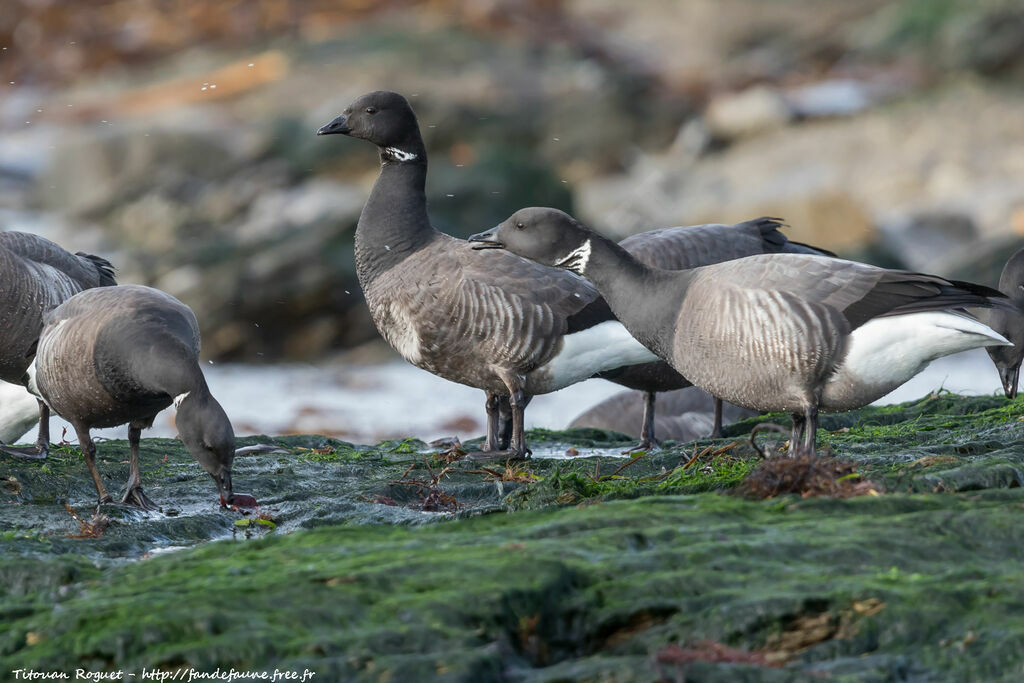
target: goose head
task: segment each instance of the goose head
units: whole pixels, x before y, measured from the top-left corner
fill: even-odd
[[[475,249],[501,248],[523,257],[545,265],[567,269],[579,275],[583,275],[590,259],[592,235],[590,231],[568,214],[553,208],[532,207],[519,210],[503,222],[490,230],[473,235],[469,239]]]
[[[360,96],[337,117],[317,130],[317,135],[328,135],[341,134],[371,142],[392,158],[399,161],[410,161],[421,157],[423,146],[416,117],[407,100],[400,94],[388,91],[376,91]]]
[[[191,392],[178,397],[176,401],[178,411],[176,419],[179,435],[189,452],[213,479],[217,487],[222,506],[231,505],[234,501],[231,472],[235,449],[235,439],[233,430],[229,420],[219,403],[207,393],[196,392],[194,397]]]

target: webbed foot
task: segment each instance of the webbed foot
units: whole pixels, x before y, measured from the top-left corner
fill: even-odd
[[[638,452],[649,452],[658,450],[660,447],[660,442],[655,439],[650,439],[644,438],[636,445],[626,450],[621,452],[621,454],[626,455],[632,454]]]
[[[160,507],[153,502],[145,493],[141,485],[137,485],[127,489],[121,501],[121,505],[128,505],[150,511],[159,511]]]
[[[488,451],[476,451],[468,453],[465,458],[472,461],[521,461],[531,459],[532,451],[528,448],[522,450],[512,449],[508,449]]]
[[[32,446],[18,447],[0,444],[0,451],[9,455],[27,459],[44,460],[48,457],[49,447],[48,443],[44,445],[38,444]]]

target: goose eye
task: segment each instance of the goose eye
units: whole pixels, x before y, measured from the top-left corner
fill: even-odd
[[[518,229],[522,229],[525,227],[523,223],[521,222],[517,222],[516,224],[516,228]]]
[[[368,114],[375,114],[377,111],[376,107],[370,106],[365,108],[365,112]]]

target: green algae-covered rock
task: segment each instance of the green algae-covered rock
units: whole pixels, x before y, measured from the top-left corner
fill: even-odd
[[[602,432],[533,432],[529,439],[540,457],[524,463],[473,461],[411,439],[363,447],[317,436],[246,438],[239,445],[272,444],[279,450],[236,457],[234,485],[260,500],[259,515],[220,508],[212,482],[176,440],[145,439],[142,448],[144,486],[163,514],[106,506],[93,518],[94,489],[75,447],[60,447],[45,464],[0,457],[0,681],[16,669],[142,672],[143,668],[311,669],[323,680],[725,680],[1012,680],[1024,674],[1024,589],[1021,474],[1024,470],[1024,402],[939,395],[911,403],[824,417],[821,442],[888,493],[845,500],[788,497],[755,503],[728,493],[759,461],[744,439],[756,419],[730,427],[726,439],[670,447],[634,458],[620,453],[629,440]],[[99,466],[109,489],[116,491],[127,476],[127,444],[115,440],[100,445]]]

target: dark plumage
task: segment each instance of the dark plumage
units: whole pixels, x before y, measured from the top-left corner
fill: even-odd
[[[43,314],[81,290],[116,284],[111,263],[99,257],[82,253],[72,254],[49,240],[27,233],[7,231],[0,233],[0,380],[24,385],[43,323]],[[48,410],[44,403],[39,401],[39,433],[36,447],[30,450],[5,446],[1,449],[9,454],[45,458],[49,448]]]
[[[667,270],[681,270],[760,254],[779,253],[803,253],[834,257],[832,252],[789,240],[779,229],[782,225],[780,219],[764,217],[729,226],[717,224],[665,228],[634,234],[618,243],[635,258],[646,265]],[[657,445],[655,422],[656,393],[691,386],[691,382],[670,367],[666,362],[659,362],[620,367],[597,376],[643,392],[644,409],[639,443],[633,450],[648,449]],[[711,432],[712,437],[721,437],[722,419],[722,402],[714,398],[714,415]]]
[[[794,414],[793,451],[814,452],[818,410],[848,410],[874,401],[906,381],[937,357],[972,348],[1009,343],[975,318],[956,312],[961,307],[1008,306],[1005,296],[989,288],[917,273],[888,270],[854,262],[801,254],[765,254],[683,271],[669,271],[646,267],[621,247],[558,210],[533,208],[519,211],[495,229],[470,238],[548,264],[570,267],[596,284],[618,318],[645,345],[699,387],[727,401],[754,410],[783,410]]]
[[[1013,303],[1014,308],[987,309],[979,312],[979,318],[994,330],[1007,338],[1015,346],[986,347],[987,351],[998,371],[1005,395],[1012,400],[1017,395],[1020,370],[1024,353],[1024,248],[1013,254],[1004,267],[999,282],[999,288]]]
[[[169,294],[144,286],[124,286],[86,290],[72,297],[46,315],[29,388],[42,397],[50,407],[73,425],[102,503],[110,501],[94,463],[96,448],[88,432],[95,427],[109,427],[128,423],[131,454],[131,473],[122,502],[149,508],[155,507],[142,490],[138,462],[138,451],[141,429],[150,427],[155,416],[174,402],[177,407],[176,422],[182,441],[217,484],[222,503],[232,503],[231,465],[234,455],[234,433],[225,412],[210,393],[199,365],[200,335],[194,312]]]
[[[510,396],[512,429],[508,445],[512,457],[529,454],[523,435],[523,411],[531,395],[553,391],[615,366],[657,360],[612,319],[593,285],[565,271],[548,268],[504,252],[477,253],[469,243],[434,230],[426,211],[425,184],[428,160],[415,115],[402,95],[380,91],[361,96],[336,119],[319,130],[317,134],[342,134],[367,140],[379,147],[381,171],[359,219],[355,239],[355,256],[358,277],[375,324],[382,335],[408,362],[444,378],[484,390],[487,396],[488,434],[485,450],[496,451],[504,447],[499,421],[501,397]]]

